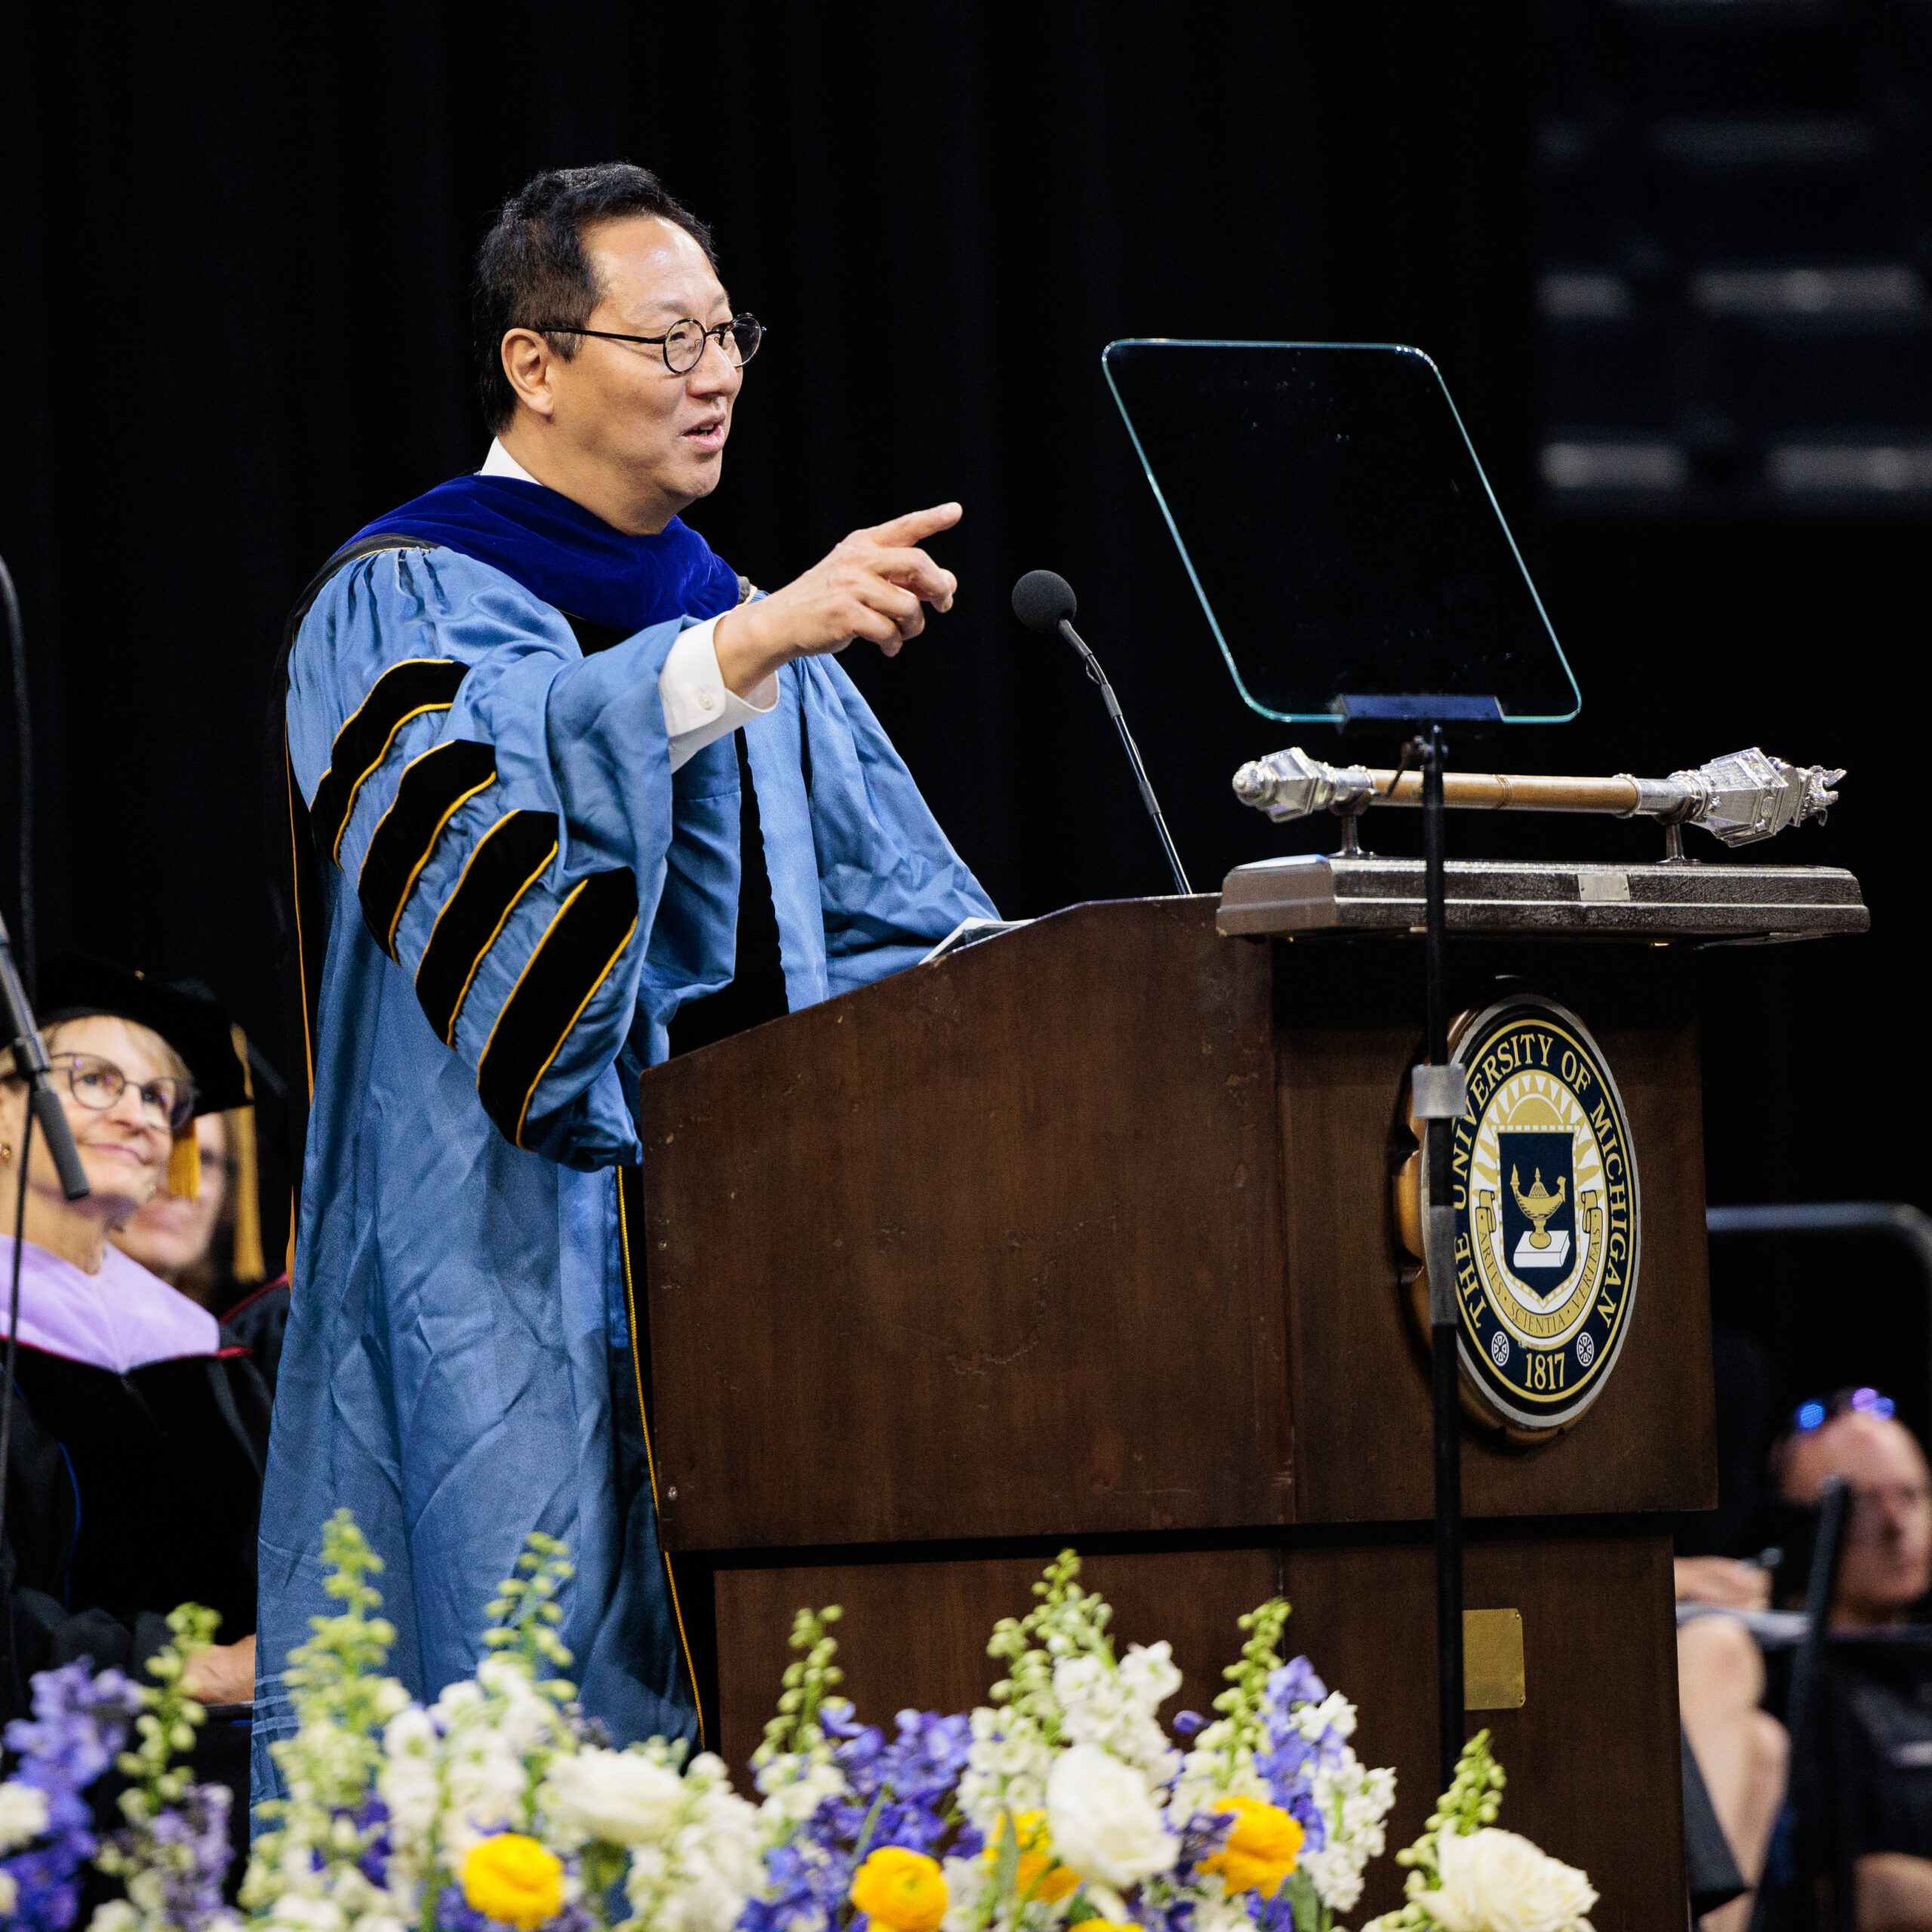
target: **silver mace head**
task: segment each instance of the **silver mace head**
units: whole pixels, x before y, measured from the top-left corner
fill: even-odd
[[[1363,766],[1334,767],[1312,758],[1300,749],[1293,747],[1242,764],[1233,777],[1233,789],[1243,803],[1264,811],[1277,823],[1307,817],[1325,808],[1343,812],[1374,792],[1374,778]]]
[[[1706,764],[1694,771],[1673,772],[1669,783],[1684,794],[1683,820],[1699,825],[1730,848],[1757,842],[1810,819],[1823,824],[1838,796],[1834,787],[1846,776],[1844,768],[1798,768],[1752,748]]]

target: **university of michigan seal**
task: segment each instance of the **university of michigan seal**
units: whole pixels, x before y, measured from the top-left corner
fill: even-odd
[[[1540,995],[1521,994],[1489,1008],[1463,1029],[1452,1057],[1466,1069],[1469,1104],[1451,1138],[1460,1354],[1463,1370],[1485,1404],[1520,1428],[1544,1431],[1571,1423],[1598,1395],[1614,1368],[1633,1312],[1638,1266],[1640,1214],[1637,1168],[1620,1097],[1600,1051],[1577,1016]]]

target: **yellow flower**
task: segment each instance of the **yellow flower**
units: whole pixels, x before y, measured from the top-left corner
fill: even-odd
[[[1044,1814],[1038,1810],[1020,1814],[1014,1820],[1020,1851],[1017,1867],[1016,1887],[1020,1900],[1056,1903],[1075,1890],[1081,1881],[1078,1874],[1054,1860]],[[1002,1814],[983,1856],[989,1866],[996,1866],[1008,1814]]]
[[[563,1903],[563,1867],[558,1859],[534,1838],[515,1833],[501,1833],[481,1841],[470,1850],[462,1867],[461,1883],[466,1903],[489,1919],[516,1927],[519,1932],[530,1932],[558,1914]]]
[[[1280,1807],[1244,1796],[1228,1796],[1217,1801],[1214,1809],[1235,1813],[1237,1820],[1223,1850],[1202,1861],[1201,1870],[1223,1875],[1226,1897],[1253,1890],[1272,1899],[1285,1878],[1296,1869],[1304,1835],[1303,1826]]]
[[[931,1857],[900,1847],[884,1847],[872,1852],[856,1873],[849,1894],[851,1903],[891,1932],[937,1932],[948,1906],[948,1890],[939,1863]]]

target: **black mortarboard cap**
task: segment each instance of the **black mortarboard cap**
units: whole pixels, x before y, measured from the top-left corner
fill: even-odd
[[[40,1023],[85,1013],[112,1015],[143,1025],[164,1038],[186,1063],[196,1089],[195,1115],[248,1106],[251,1100],[244,1062],[237,1052],[229,1015],[220,1002],[202,991],[189,991],[91,955],[66,953],[41,965],[36,987]]]

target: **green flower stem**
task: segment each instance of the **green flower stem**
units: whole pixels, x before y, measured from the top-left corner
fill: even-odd
[[[816,1613],[801,1608],[796,1614],[788,1645],[806,1655],[786,1667],[777,1715],[764,1726],[764,1739],[751,1759],[754,1768],[760,1769],[786,1753],[806,1756],[825,1743],[817,1714],[829,1694],[843,1680],[843,1673],[833,1662],[838,1647],[827,1627],[842,1617],[842,1608],[834,1604]]]
[[[1112,1667],[1116,1661],[1107,1626],[1112,1616],[1111,1606],[1078,1584],[1081,1561],[1074,1549],[1063,1550],[1032,1590],[1041,1601],[1023,1619],[1001,1619],[987,1647],[987,1655],[1008,1665],[1008,1675],[990,1687],[989,1700],[1033,1721],[1045,1744],[1057,1746],[1063,1740],[1063,1715],[1052,1687],[1056,1663],[1081,1655],[1097,1655]]]
[[[1231,1687],[1217,1695],[1211,1706],[1229,1726],[1220,1752],[1222,1788],[1229,1788],[1245,1755],[1251,1755],[1264,1743],[1263,1709],[1269,1675],[1283,1665],[1278,1648],[1291,1608],[1286,1598],[1276,1596],[1238,1619],[1238,1628],[1248,1633],[1238,1663],[1223,1671]]]
[[[1400,1912],[1377,1922],[1427,1932],[1438,1924],[1420,1901],[1423,1894],[1435,1889],[1440,1875],[1438,1853],[1438,1837],[1447,1829],[1460,1835],[1470,1835],[1497,1821],[1500,1810],[1500,1794],[1506,1783],[1505,1773],[1490,1750],[1491,1732],[1485,1727],[1463,1747],[1450,1787],[1443,1792],[1426,1822],[1423,1835],[1410,1847],[1395,1853],[1395,1862],[1409,1870],[1404,1888],[1407,1903]]]

